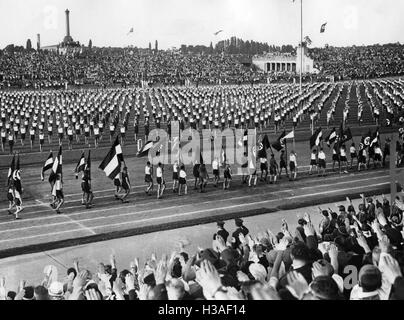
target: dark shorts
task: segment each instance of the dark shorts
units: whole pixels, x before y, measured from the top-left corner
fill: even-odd
[[[276,168],[272,167],[270,167],[270,171],[269,169],[270,173],[270,175],[276,175],[276,170],[277,172]]]
[[[214,171],[213,169],[213,175],[216,177],[220,176],[219,175],[219,170],[215,169]]]
[[[319,159],[319,166],[320,168],[324,168],[325,170],[326,166],[326,163],[324,159]]]
[[[42,146],[44,143],[44,139],[40,139],[39,141]]]
[[[341,162],[347,162],[347,157],[345,156],[341,156],[340,159]]]
[[[266,163],[261,163],[260,168],[261,171],[268,171],[268,167]]]
[[[73,136],[71,135],[69,135],[69,140],[70,142],[73,141]]]
[[[224,173],[224,178],[230,180],[232,179],[231,174],[227,172]]]
[[[286,162],[281,161],[280,164],[280,168],[287,168],[287,166]]]
[[[125,182],[123,182],[122,185],[122,189],[124,189],[126,191],[130,189],[130,186]]]
[[[116,187],[120,187],[121,185],[120,180],[118,179],[114,179],[114,184]]]
[[[58,135],[60,139],[62,139],[64,135],[63,133],[59,133],[59,135]]]
[[[185,185],[186,183],[186,179],[185,178],[181,178],[180,176],[179,180],[179,184],[181,185]]]
[[[35,139],[35,135],[31,135],[30,138],[31,141],[34,141]]]
[[[381,161],[382,159],[381,155],[379,154],[375,154],[374,159],[376,161]]]
[[[310,163],[311,166],[316,166],[317,164],[316,160],[311,160]]]
[[[84,182],[82,182],[81,187],[82,187],[82,191],[85,193],[90,193],[91,191],[91,189],[88,183]]]
[[[178,180],[178,172],[173,172],[173,180]]]
[[[350,156],[352,159],[355,158],[357,158],[357,154],[355,153],[351,153]]]
[[[156,180],[158,185],[161,185],[163,183],[163,179],[161,177],[157,177]]]
[[[7,198],[11,203],[14,199],[13,194],[9,192],[7,195]]]
[[[145,182],[148,183],[152,182],[153,181],[151,175],[147,175],[149,174],[145,175]]]
[[[337,155],[333,155],[332,159],[334,160],[332,161],[339,161],[339,156]]]
[[[291,171],[295,171],[296,167],[294,162],[290,162],[289,165],[289,167]]]
[[[366,164],[366,157],[362,156],[359,156],[358,161],[363,164]]]
[[[21,134],[21,139],[24,140],[25,140],[26,134]]]
[[[85,132],[85,136],[88,137],[90,136],[90,132]]]
[[[56,197],[59,199],[64,199],[64,195],[62,190],[57,190],[56,193]]]

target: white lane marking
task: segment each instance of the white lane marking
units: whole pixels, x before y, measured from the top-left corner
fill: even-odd
[[[279,201],[279,199],[273,199],[271,200],[266,200],[257,202],[228,206],[224,207],[207,209],[188,212],[176,214],[168,215],[137,220],[129,221],[118,223],[95,226],[92,227],[92,229],[99,229],[107,227],[114,227],[118,226],[151,221],[164,219],[168,219],[177,217],[181,217],[195,214],[221,210],[225,210],[248,206],[259,205]],[[350,190],[355,190],[363,187],[361,186],[357,187],[354,187],[335,190],[319,192],[309,194],[293,196],[284,198],[290,200],[305,197],[316,196],[314,195],[342,192]],[[37,235],[33,236],[0,240],[0,243],[14,240],[15,241],[24,240],[44,236],[46,236],[63,233],[68,233],[70,230],[65,230],[67,231],[56,232]],[[140,214],[139,213],[132,213],[117,215],[113,217],[117,217]],[[369,185],[366,187],[374,187],[384,185],[387,183],[379,183],[377,184]],[[83,229],[75,229],[70,232],[83,231]],[[161,209],[167,209],[166,207]],[[149,210],[144,212],[150,212]]]
[[[280,193],[291,192],[296,191],[300,189],[311,189],[321,187],[325,187],[332,186],[340,184],[344,184],[358,182],[364,182],[366,181],[385,178],[390,176],[381,176],[370,178],[353,180],[349,182],[344,181],[336,183],[330,184],[312,186],[295,189],[289,189],[270,192],[253,195],[229,198],[219,199],[214,199],[200,203],[198,204],[201,205],[208,204],[213,202],[222,201],[226,201],[239,200],[259,196],[270,195],[274,195]],[[70,217],[78,216],[84,214],[93,214],[101,212],[113,211],[123,209],[137,208],[139,207],[148,206],[152,207],[155,203],[161,203],[161,201],[155,201],[146,203],[132,205],[128,206],[114,207],[97,210],[86,211],[82,211],[74,213],[67,215]],[[150,212],[159,210],[177,208],[182,208],[191,205],[192,203],[179,206],[174,206],[149,210],[139,211],[142,213],[146,212]],[[41,217],[28,219],[24,219],[24,221],[34,221],[47,220],[57,218],[54,216],[47,216],[45,217]],[[0,222],[0,225],[16,224],[20,222],[14,220],[12,221]],[[94,220],[104,218],[109,218],[109,216],[105,217],[97,217],[89,219],[75,220],[76,221],[83,221]],[[63,209],[71,209],[78,208],[81,206],[76,206],[74,207],[67,207]],[[40,211],[35,213],[48,212],[48,211]],[[31,227],[25,227],[30,228],[38,227],[40,226],[35,226]],[[238,192],[240,190],[235,190],[234,193]]]
[[[89,232],[93,235],[97,234],[95,233],[97,232],[94,232],[91,228],[86,226],[82,224],[80,220],[76,220],[72,218],[67,215],[64,216],[69,219],[72,223],[74,223],[85,230]],[[1,235],[1,231],[0,233]]]

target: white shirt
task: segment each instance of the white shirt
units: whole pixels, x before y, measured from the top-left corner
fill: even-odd
[[[350,152],[351,154],[356,153],[356,151],[355,147],[351,146],[350,148]]]
[[[322,151],[320,151],[318,155],[318,158],[322,160],[325,160],[326,158],[326,156],[324,152]]]
[[[151,173],[150,174],[151,170],[151,167],[147,166],[145,168],[145,173],[146,175],[150,175]]]
[[[160,178],[163,176],[163,171],[161,167],[157,167],[156,172],[156,176]]]
[[[296,166],[297,161],[296,158],[296,156],[295,155],[291,154],[290,157],[290,162],[294,162]]]
[[[219,169],[219,165],[218,161],[214,160],[213,159],[212,166],[213,171],[214,170],[218,170]]]
[[[186,176],[186,172],[183,170],[181,170],[179,174],[180,178],[184,178],[185,180]]]

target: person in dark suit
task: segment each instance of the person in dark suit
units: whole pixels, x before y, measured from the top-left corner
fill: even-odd
[[[242,234],[245,236],[249,233],[249,231],[243,224],[243,220],[239,218],[236,218],[235,220],[235,224],[237,228],[233,233],[232,236],[235,240],[235,247],[238,248],[240,244],[239,235]]]

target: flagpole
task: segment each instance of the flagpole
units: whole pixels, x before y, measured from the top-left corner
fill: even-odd
[[[293,151],[297,150],[296,149],[295,144],[295,128],[293,128]]]
[[[303,0],[299,1],[301,2],[301,39],[300,44],[301,48],[300,53],[300,94],[302,94],[302,78],[303,60]]]

